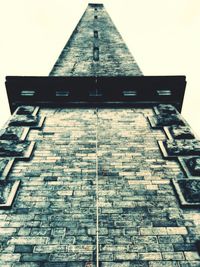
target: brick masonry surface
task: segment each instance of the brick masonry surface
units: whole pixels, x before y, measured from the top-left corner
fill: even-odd
[[[80,21],[74,31],[71,37],[64,48],[60,56],[54,66],[50,74],[52,76],[134,76],[140,76],[142,73],[139,67],[125,44],[123,40],[103,6],[94,7],[89,5]]]
[[[6,267],[25,266],[35,267],[94,266],[98,254],[101,267],[140,267],[174,266],[181,267],[196,267],[200,266],[199,256],[196,250],[195,242],[200,238],[200,213],[198,209],[181,209],[169,179],[184,177],[179,165],[175,160],[166,160],[162,158],[157,141],[167,139],[163,131],[151,129],[146,116],[154,114],[152,109],[86,109],[43,109],[39,111],[46,119],[42,130],[30,130],[27,140],[36,142],[36,148],[30,161],[20,161],[16,162],[8,178],[10,181],[21,180],[21,184],[13,206],[10,210],[0,210],[0,266]],[[97,250],[96,228],[97,220],[96,205],[98,199],[98,206],[99,246]]]

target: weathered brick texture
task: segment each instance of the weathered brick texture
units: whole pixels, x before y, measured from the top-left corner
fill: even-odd
[[[163,143],[157,141],[165,141],[170,131],[166,126],[174,124],[184,125],[185,121],[171,105],[157,107],[157,114],[151,106],[144,108],[137,106],[137,108],[99,108],[43,108],[21,107],[11,121],[12,127],[29,127],[24,142],[36,142],[26,159],[22,156],[14,159],[12,143],[7,141],[5,154],[5,140],[1,141],[1,154],[8,157],[7,161],[1,161],[0,168],[1,177],[0,190],[0,204],[7,197],[5,183],[22,180],[11,209],[4,210],[0,209],[0,266],[7,267],[25,266],[32,267],[139,267],[200,267],[200,259],[197,250],[196,241],[200,239],[200,213],[198,208],[182,209],[170,179],[189,179],[188,171],[184,171],[183,159],[176,160],[179,150],[173,158],[167,158],[163,151]],[[122,39],[102,5],[94,5],[90,4],[49,75],[56,76],[137,76],[142,74],[134,59],[130,54]],[[189,135],[182,127],[181,138]],[[186,153],[188,150],[188,140],[184,140]],[[191,191],[195,191],[196,198],[196,188],[191,185]],[[9,162],[9,167],[5,172],[4,167]],[[8,134],[6,138],[4,131],[1,137],[9,139]],[[176,134],[172,131],[172,140]],[[199,163],[196,158],[192,162]]]
[[[40,115],[46,115],[45,125],[42,130],[31,130],[27,139],[36,141],[36,148],[30,161],[16,161],[8,180],[16,180],[21,179],[21,186],[11,210],[0,210],[0,227],[1,247],[0,262],[2,266],[95,266],[96,254],[96,199],[99,203],[99,259],[102,266],[199,266],[200,262],[195,243],[200,236],[200,230],[199,226],[200,214],[198,210],[181,210],[169,178],[182,177],[183,174],[178,163],[174,160],[163,160],[157,142],[166,138],[163,131],[151,129],[146,117],[154,112],[150,109],[85,109],[52,109],[40,109]],[[96,191],[96,171],[98,161],[98,191]]]
[[[94,6],[89,5],[80,21],[74,31],[69,41],[68,41],[61,54],[54,66],[50,74],[52,76],[133,76],[140,76],[142,73],[133,57],[129,51],[123,40],[103,6],[98,6],[96,11]],[[93,58],[93,52],[94,48],[98,48],[99,52],[99,60]],[[94,32],[94,31],[98,31],[98,39]]]

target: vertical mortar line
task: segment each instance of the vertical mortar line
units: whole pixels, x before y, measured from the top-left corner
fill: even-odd
[[[98,110],[96,107],[96,267],[99,267],[99,211],[98,194]]]

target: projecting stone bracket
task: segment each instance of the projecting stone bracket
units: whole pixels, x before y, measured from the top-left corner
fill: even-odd
[[[166,127],[167,126],[163,127],[163,129],[168,139],[172,140],[175,139],[194,139],[195,137],[195,136],[192,132],[190,128],[191,127],[185,126],[174,126]]]
[[[178,160],[182,168],[185,173],[189,178],[194,176],[199,178],[200,180],[200,157],[196,156],[192,156],[190,157],[178,157]]]
[[[13,181],[9,182],[5,181],[0,181],[0,209],[6,209],[11,208],[12,205],[18,189],[20,184],[20,181]]]
[[[7,127],[1,130],[0,131],[0,140],[10,140],[23,141],[25,140],[27,136],[29,131],[29,127],[21,128],[23,127],[14,127],[10,126],[12,127]]]
[[[185,123],[180,115],[172,114],[173,115],[164,114],[160,114],[156,116],[149,116],[147,117],[151,127],[154,129],[161,129],[165,126],[177,125],[181,125],[184,126],[185,124]]]
[[[0,159],[0,181],[2,181],[6,179],[12,167],[14,162],[14,158],[10,158],[12,159]]]
[[[179,114],[179,113],[176,108],[172,105],[168,104],[160,104],[158,105],[153,107],[153,109],[156,115],[158,115],[164,113],[169,115],[172,114]]]
[[[16,141],[0,140],[0,158],[3,157],[14,157],[20,159],[29,159],[31,155],[35,145],[35,142],[25,141],[20,141],[18,142]]]
[[[15,115],[17,114],[13,115],[8,124],[9,126],[26,127],[30,127],[32,129],[40,129],[42,127],[45,120],[45,117],[42,117],[30,115]]]
[[[199,141],[195,139],[189,140],[186,139],[182,140],[174,140],[158,141],[158,144],[164,158],[170,159],[171,158],[176,158],[180,156],[189,156],[194,155],[192,156],[199,155],[200,155],[200,141]]]
[[[192,208],[193,207],[200,207],[200,180],[199,178],[195,178],[193,179],[179,179],[181,180],[172,179],[172,183],[174,187],[175,191],[177,195],[181,206],[184,207]]]
[[[31,115],[36,116],[40,108],[38,107],[40,106],[19,106],[15,111],[13,114],[14,115]]]
[[[162,104],[158,105],[153,107],[153,108],[155,115],[147,117],[151,127],[154,129],[162,129],[163,127],[170,126],[183,126],[187,125],[186,121],[184,119],[174,106],[169,104]]]

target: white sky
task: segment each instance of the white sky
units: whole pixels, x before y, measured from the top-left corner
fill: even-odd
[[[9,110],[4,83],[6,75],[48,75],[56,60],[71,34],[87,6],[88,2],[103,3],[136,60],[145,75],[186,75],[187,81],[186,91],[182,113],[195,131],[200,135],[200,123],[198,118],[200,115],[200,81],[199,83],[200,65],[200,0],[109,0],[97,1],[75,0],[0,0],[0,96],[0,126],[9,118]]]

